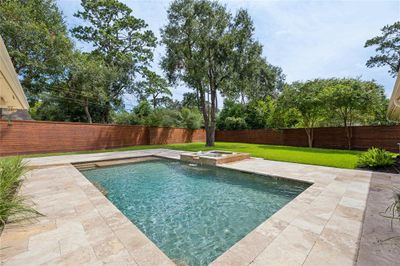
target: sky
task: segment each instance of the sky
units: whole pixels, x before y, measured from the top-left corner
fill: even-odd
[[[263,54],[271,64],[279,66],[283,69],[287,82],[302,81],[318,78],[341,77],[359,77],[366,80],[374,79],[380,84],[384,86],[386,95],[390,97],[394,84],[394,80],[388,72],[388,67],[376,68],[367,68],[365,64],[369,57],[374,55],[374,48],[364,48],[365,41],[380,34],[380,30],[383,26],[400,20],[400,0],[376,0],[372,1],[356,0],[307,0],[279,0],[220,0],[233,14],[240,8],[247,9],[254,22],[255,30],[255,37],[263,46]],[[167,11],[170,0],[127,0],[123,2],[133,10],[133,15],[144,20],[159,39],[160,33],[160,28],[167,24]],[[62,11],[69,29],[83,22],[72,16],[80,8],[80,0],[57,0],[58,5]],[[153,70],[162,75],[159,63],[164,51],[163,46],[157,46],[154,55]],[[173,97],[180,100],[187,89],[181,86],[172,89]],[[128,111],[135,103],[135,99],[131,96],[125,94],[125,104]],[[87,44],[76,42],[76,46],[81,49],[88,49]]]

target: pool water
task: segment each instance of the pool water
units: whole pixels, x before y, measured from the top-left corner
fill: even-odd
[[[193,166],[177,161],[162,159],[157,159],[143,162],[111,167],[99,168],[81,172],[91,181],[100,184],[107,192],[108,199],[160,248],[170,258],[180,265],[207,265],[260,224],[307,188],[309,184],[305,183],[250,174],[214,167],[207,167]]]

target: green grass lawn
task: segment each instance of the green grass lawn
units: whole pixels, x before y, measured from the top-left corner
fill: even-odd
[[[214,149],[250,153],[252,156],[270,160],[300,163],[351,169],[355,168],[359,156],[362,152],[358,151],[354,151],[330,149],[310,148],[268,145],[240,143],[224,142],[217,142],[214,148],[205,147],[203,143],[174,144],[162,145],[150,145],[134,146],[122,148],[106,150],[88,151],[64,153],[39,154],[24,156],[25,158],[32,157],[37,157],[53,155],[78,154],[101,152],[121,151],[136,150],[158,148],[165,148],[177,150],[194,151],[202,151]]]

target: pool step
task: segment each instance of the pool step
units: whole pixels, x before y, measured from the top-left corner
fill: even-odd
[[[97,164],[95,163],[85,163],[81,164],[76,164],[75,167],[79,170],[92,170],[97,168]]]
[[[101,167],[105,167],[110,166],[127,164],[146,161],[152,160],[156,160],[159,158],[150,156],[147,156],[143,157],[125,158],[109,160],[101,161],[90,162],[74,163],[75,168],[79,170],[92,170]]]

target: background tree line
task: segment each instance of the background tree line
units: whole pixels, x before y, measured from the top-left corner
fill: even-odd
[[[161,30],[161,40],[157,40],[144,21],[134,16],[130,8],[117,0],[81,0],[82,9],[74,14],[83,23],[68,30],[61,12],[53,0],[0,0],[0,33],[4,40],[31,106],[30,113],[34,119],[47,120],[134,124],[144,124],[154,126],[174,126],[194,128],[204,127],[207,134],[207,145],[212,146],[216,129],[239,129],[304,127],[311,147],[313,140],[313,128],[319,126],[344,126],[347,138],[351,147],[351,125],[367,124],[388,124],[384,114],[388,105],[381,86],[372,81],[364,81],[358,78],[322,79],[287,84],[282,69],[269,63],[263,55],[263,47],[254,37],[255,26],[246,9],[240,9],[234,14],[217,1],[205,0],[174,0],[169,4],[167,24]],[[400,21],[382,28],[382,34],[367,41],[365,47],[376,46],[376,54],[367,61],[367,67],[389,66],[391,75],[397,74],[400,66]],[[161,43],[165,48],[165,53],[160,63],[165,78],[151,70],[154,48]],[[125,109],[122,97],[127,94],[135,95],[138,103],[136,107],[128,113]],[[181,102],[173,99],[171,87],[184,84],[188,89]],[[87,43],[90,51],[81,51],[75,47],[74,40]],[[218,94],[225,99],[222,110],[218,110]]]
[[[263,100],[255,99],[246,104],[227,100],[219,116],[218,125],[220,129],[248,129],[271,128],[304,128],[308,138],[309,146],[313,147],[313,128],[317,127],[336,126],[344,127],[349,149],[351,146],[351,126],[358,125],[385,125],[394,123],[386,119],[386,113],[388,102],[384,94],[383,87],[378,85],[373,81],[363,81],[359,79],[345,78],[333,78],[329,79],[317,79],[305,82],[295,82],[285,85],[278,97],[268,97]]]

